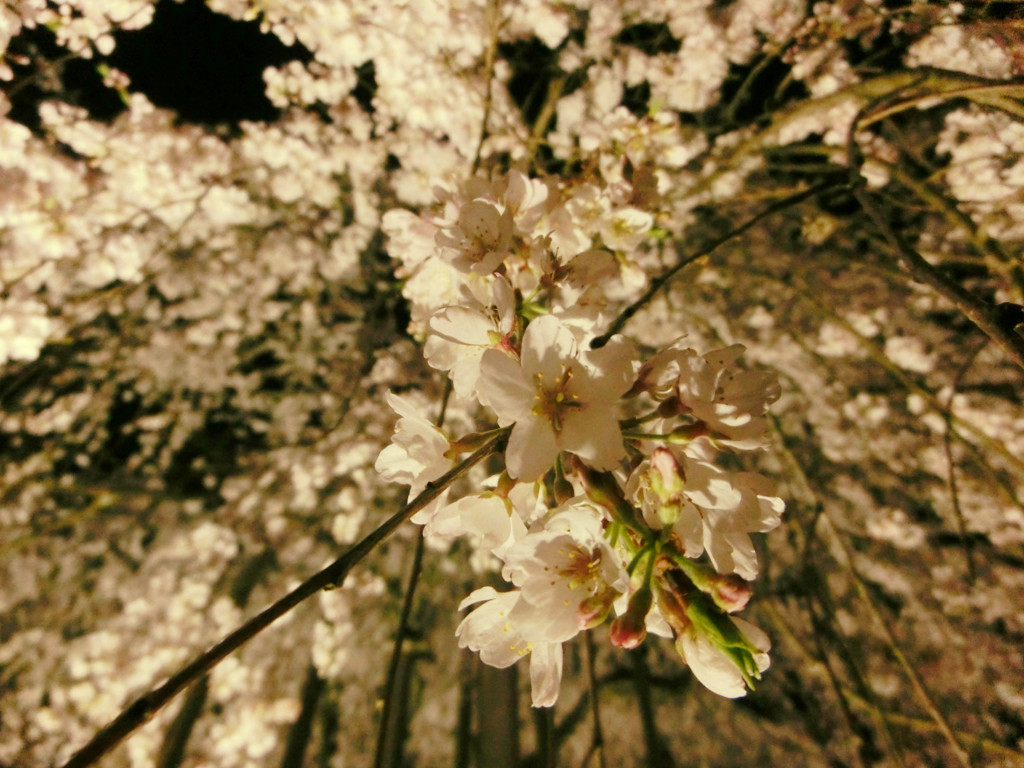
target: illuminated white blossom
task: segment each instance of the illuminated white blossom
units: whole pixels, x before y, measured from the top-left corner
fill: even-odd
[[[626,452],[616,414],[616,402],[632,383],[632,361],[630,349],[624,344],[613,344],[584,355],[573,332],[553,316],[543,316],[527,326],[519,360],[503,350],[488,349],[481,358],[480,395],[483,402],[493,408],[501,425],[515,424],[506,448],[506,460],[511,476],[523,480],[535,480],[551,467],[560,451],[570,451],[598,469],[613,469]]]

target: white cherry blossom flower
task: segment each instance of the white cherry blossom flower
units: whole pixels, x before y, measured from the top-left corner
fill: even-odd
[[[521,598],[520,590],[500,593],[491,587],[483,587],[470,594],[459,606],[460,610],[476,603],[484,603],[460,623],[456,633],[460,647],[479,652],[482,662],[497,668],[507,668],[526,655],[530,656],[531,695],[533,707],[549,707],[554,705],[558,697],[562,672],[562,644],[558,642],[536,642],[526,638],[511,616]]]
[[[635,249],[642,241],[653,225],[653,218],[651,214],[635,208],[623,208],[615,211],[603,221],[600,230],[601,238],[607,248],[619,251],[629,251]]]
[[[706,461],[658,447],[649,459],[642,462],[632,474],[627,485],[627,492],[639,506],[647,524],[656,530],[670,528],[678,539],[687,558],[696,559],[706,551],[712,564],[719,573],[734,573],[748,580],[754,580],[759,572],[756,552],[749,533],[766,532],[778,526],[785,505],[782,499],[772,495],[772,484],[768,479],[755,473],[729,473]]]
[[[524,237],[530,237],[545,213],[549,203],[550,191],[547,185],[539,179],[532,179],[520,172],[513,170],[507,174],[505,181],[506,187],[503,197],[506,208],[512,212],[516,233]]]
[[[686,365],[682,367],[678,384],[678,396],[681,403],[695,416],[726,437],[731,447],[743,449],[762,447],[765,428],[764,414],[771,403],[778,399],[781,390],[774,374],[754,371],[743,371],[736,368],[736,361],[745,348],[738,344],[697,357],[695,353],[686,358]]]
[[[743,371],[736,368],[736,361],[745,348],[738,344],[700,356],[694,349],[685,349],[677,342],[645,362],[639,374],[636,389],[648,392],[657,400],[676,399],[680,411],[704,422],[715,434],[716,441],[735,449],[744,450],[764,448],[765,415],[769,405],[779,398],[780,390],[776,377],[772,374],[754,371]]]
[[[375,463],[375,470],[386,480],[410,485],[410,500],[422,492],[428,483],[438,478],[451,468],[453,462],[444,455],[450,446],[447,436],[427,419],[418,413],[413,403],[406,399],[389,391],[385,394],[388,404],[400,417],[390,444],[382,450]],[[436,499],[417,513],[420,522],[426,522],[444,502],[446,494]]]
[[[479,549],[494,550],[527,534],[526,528],[511,502],[491,492],[485,492],[461,498],[439,509],[436,513],[425,515],[421,512],[413,516],[412,522],[426,522],[425,535],[434,540],[450,542],[459,537],[469,537]]]
[[[531,682],[533,707],[551,706],[556,702],[560,685],[562,662],[562,644],[587,627],[587,621],[594,613],[593,603],[604,604],[602,616],[608,614],[614,601],[629,590],[629,578],[621,559],[603,537],[603,527],[599,514],[582,499],[574,499],[561,507],[561,511],[549,519],[543,529],[527,534],[503,549],[502,556],[506,561],[506,573],[518,588],[501,594],[489,586],[474,591],[460,604],[460,609],[479,602],[485,603],[463,620],[456,631],[460,647],[478,651],[484,663],[501,668],[509,666],[528,654],[531,658]]]
[[[467,202],[461,207],[456,223],[437,232],[436,243],[441,249],[442,256],[458,270],[484,275],[495,271],[508,255],[512,245],[512,212],[486,200],[476,199]]]
[[[426,341],[424,353],[431,367],[449,372],[456,395],[463,398],[474,398],[480,373],[480,361],[485,350],[506,343],[515,326],[515,297],[511,284],[501,276],[492,282],[493,300],[487,305],[467,295],[465,303],[448,306],[436,312],[429,320],[430,335]]]
[[[594,468],[606,470],[614,468],[625,454],[621,431],[616,416],[617,400],[631,386],[633,375],[631,350],[625,343],[613,344],[584,355],[573,331],[554,316],[542,316],[526,327],[519,361],[504,351],[489,349],[482,355],[479,391],[482,402],[494,409],[501,425],[515,424],[506,449],[506,463],[511,477],[529,481],[541,477],[553,464],[559,452],[563,450],[576,454]]]
[[[552,642],[565,642],[584,629],[595,613],[606,615],[614,601],[629,590],[629,578],[621,558],[604,538],[601,514],[583,497],[568,501],[546,523],[543,530],[527,534],[508,549],[504,556],[512,582],[522,590],[522,600],[514,611],[515,620],[531,638]]]

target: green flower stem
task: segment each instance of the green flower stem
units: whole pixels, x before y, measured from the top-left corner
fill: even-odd
[[[626,500],[616,478],[609,472],[599,472],[578,461],[576,467],[583,481],[587,496],[593,501],[608,510],[614,520],[640,535],[647,542],[654,540],[654,534],[638,515],[635,507]]]

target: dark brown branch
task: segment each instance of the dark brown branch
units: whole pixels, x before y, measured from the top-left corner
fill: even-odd
[[[195,724],[202,713],[208,693],[208,676],[204,675],[191,687],[180,711],[166,732],[158,761],[158,768],[178,768],[184,761],[187,744]]]
[[[510,431],[510,427],[502,430],[461,463],[427,486],[424,491],[346,553],[183,667],[164,683],[141,696],[124,710],[66,763],[64,768],[85,768],[92,765],[134,731],[148,721],[180,692],[272,623],[321,590],[341,586],[350,570],[372,551],[417,511],[436,498],[457,479],[482,459],[501,448]]]
[[[590,705],[592,720],[592,738],[590,748],[583,762],[583,767],[589,766],[592,757],[597,756],[599,768],[607,768],[607,762],[604,747],[604,738],[600,714],[598,686],[595,668],[596,649],[591,632],[584,632],[584,643],[588,681],[588,686],[590,693]]]
[[[425,546],[425,539],[422,527],[418,535],[408,585],[406,589],[387,674],[374,761],[374,768],[382,768],[386,762],[386,746],[389,740],[401,739],[401,730],[403,726],[394,716],[396,709],[396,689],[404,644],[408,631],[408,627],[415,593],[422,568]]]
[[[642,645],[627,656],[632,661],[632,669],[628,671],[627,675],[634,688],[646,749],[646,764],[652,768],[674,768],[675,762],[671,751],[666,744],[657,726],[655,707],[651,690],[652,680],[646,661],[647,648]],[[692,678],[687,676],[674,688],[673,693],[682,694],[690,685]]]
[[[838,185],[835,181],[830,181],[812,187],[781,199],[771,205],[742,224],[714,240],[708,246],[693,254],[684,257],[677,240],[676,247],[680,260],[672,267],[651,281],[650,287],[643,295],[616,317],[606,333],[592,340],[590,347],[597,350],[607,344],[611,337],[620,332],[627,322],[664,286],[682,269],[702,257],[709,255],[730,240],[743,234],[763,219],[797,204],[825,190]]]
[[[1004,329],[997,320],[994,307],[982,301],[945,276],[906,243],[890,225],[870,197],[861,190],[854,188],[853,193],[878,230],[895,250],[901,267],[914,279],[929,286],[949,301],[980,330],[1003,349],[1013,362],[1024,370],[1024,339],[1010,330]]]
[[[280,764],[282,768],[304,765],[305,757],[312,736],[315,715],[327,683],[321,678],[315,665],[310,663],[300,693],[301,708],[299,715],[289,730],[283,757]]]

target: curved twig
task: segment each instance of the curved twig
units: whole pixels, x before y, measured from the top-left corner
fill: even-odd
[[[1024,339],[1011,331],[1004,329],[996,319],[993,307],[979,299],[945,276],[906,243],[885,219],[881,212],[868,195],[855,188],[853,193],[867,215],[896,252],[900,265],[912,278],[929,286],[949,301],[980,330],[1001,347],[1013,362],[1024,370]]]
[[[620,332],[627,322],[664,286],[682,269],[700,258],[710,254],[723,244],[747,231],[763,219],[789,207],[797,204],[825,190],[839,185],[838,181],[829,181],[814,186],[784,198],[774,203],[742,224],[713,241],[707,246],[696,253],[685,256],[681,253],[678,241],[676,247],[680,260],[672,267],[651,281],[651,285],[643,295],[619,314],[609,327],[607,332],[592,340],[590,347],[597,350],[607,344],[611,337]]]
[[[471,175],[475,175],[480,165],[483,145],[489,135],[488,126],[493,103],[493,88],[495,64],[497,50],[500,21],[500,0],[488,0],[485,9],[485,20],[489,27],[488,43],[485,52],[485,69],[486,85],[484,107],[480,135],[471,167]]]
[[[422,567],[425,545],[424,529],[420,528],[405,594],[387,673],[383,703],[380,718],[374,763],[374,768],[382,768],[385,763],[386,746],[388,738],[395,735],[391,723],[395,709],[395,692],[405,640],[408,633],[408,626],[414,597]]]

